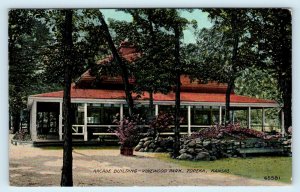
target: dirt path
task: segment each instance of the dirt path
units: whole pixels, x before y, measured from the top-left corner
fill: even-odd
[[[179,186],[190,186],[225,185],[240,185],[244,186],[253,185],[285,185],[281,183],[273,182],[261,181],[237,176],[218,173],[187,173],[186,169],[175,164],[164,162],[153,157],[153,154],[142,153],[138,153],[133,157],[126,157],[119,155],[119,150],[82,149],[73,151],[74,186]],[[35,148],[28,145],[10,145],[10,172],[9,177],[11,186],[58,186],[60,183],[62,160],[62,150],[47,150],[39,148]],[[181,169],[184,173],[170,173],[169,171],[175,169]],[[166,169],[168,173],[161,173]]]

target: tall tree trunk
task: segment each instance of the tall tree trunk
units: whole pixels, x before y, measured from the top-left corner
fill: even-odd
[[[72,158],[72,136],[71,113],[71,97],[70,93],[71,89],[71,81],[72,49],[73,45],[72,36],[72,10],[65,10],[65,24],[63,34],[64,39],[63,40],[64,56],[65,60],[64,67],[64,87],[63,106],[64,128],[64,133],[63,156],[63,163],[61,179],[61,186],[73,186],[73,180],[72,163],[73,165]]]
[[[292,88],[291,83],[293,82],[290,82],[289,86],[288,84],[283,94],[282,95],[284,103],[283,112],[284,110],[284,116],[285,132],[288,132],[288,128],[291,126],[292,126],[292,95]]]
[[[281,93],[281,95],[283,102],[284,122],[284,126],[285,132],[287,132],[289,127],[292,126],[292,109],[292,79],[291,70],[287,68],[281,68],[281,70],[276,73],[280,74],[278,76],[278,81]],[[286,63],[288,59],[286,56],[281,56],[283,57],[281,63],[279,64],[286,65],[292,65],[290,64]]]
[[[12,114],[12,119],[13,133],[14,134],[19,131],[20,127],[20,113],[17,112],[19,111],[14,111]]]
[[[124,84],[124,88],[127,102],[129,110],[129,116],[133,116],[132,115],[134,112],[134,104],[132,96],[132,93],[129,82],[129,76],[127,67],[122,60],[114,44],[107,25],[103,17],[103,15],[100,11],[99,19],[101,23],[101,27],[104,31],[105,37],[110,48],[112,52],[113,56],[113,57],[117,62],[121,69],[122,73],[122,79]]]
[[[154,115],[154,110],[153,95],[153,91],[149,91],[149,107],[151,119]]]
[[[225,112],[225,125],[227,125],[231,122],[230,115],[230,96],[234,86],[234,80],[232,80],[229,82],[228,83],[226,91],[226,97]]]
[[[15,106],[11,108],[13,109],[11,111],[12,117],[12,128],[13,134],[14,134],[20,130],[21,114],[21,110],[23,105],[22,104],[22,99],[20,95],[18,93],[15,97],[16,101],[13,105]],[[16,87],[15,92],[16,90],[16,94],[17,93],[21,91],[19,87]]]
[[[277,57],[277,61],[280,62],[276,64],[280,66],[278,69],[280,70],[276,73],[278,73],[279,79],[278,81],[280,88],[284,106],[283,105],[285,132],[289,131],[288,130],[289,126],[292,126],[292,49],[291,51],[292,44],[290,39],[292,34],[288,28],[291,27],[291,15],[288,9],[283,12],[279,12],[278,16],[279,30],[279,44],[278,48],[279,53]]]
[[[149,112],[150,117],[149,120],[152,121],[156,118],[157,118],[154,113],[154,109],[153,98],[153,92],[151,91],[149,91],[149,108],[150,114]],[[156,126],[154,126],[154,131],[153,133],[156,137],[158,132]]]
[[[31,134],[30,129],[30,115],[28,112],[26,116],[27,130],[29,135],[31,135],[30,132]]]
[[[179,27],[178,25],[174,27],[175,37],[175,54],[174,52],[175,60],[175,65],[176,77],[175,82],[176,80],[175,89],[175,120],[174,125],[175,123],[174,134],[174,138],[173,155],[172,153],[173,158],[177,158],[175,157],[179,156],[180,144],[180,90],[181,86],[180,77],[181,74],[180,69],[180,34]]]
[[[153,25],[152,20],[153,22],[153,10],[151,9],[149,9],[148,17],[149,19],[149,27],[151,39],[151,45],[153,50],[156,46],[156,34],[154,32]],[[150,114],[152,118],[154,115],[154,111],[153,96],[153,89],[149,91],[149,104]]]
[[[225,115],[225,125],[227,125],[231,122],[230,117],[230,95],[233,88],[236,74],[236,69],[238,64],[237,61],[237,56],[239,39],[238,35],[237,26],[238,28],[237,23],[238,18],[236,10],[234,10],[232,11],[231,20],[231,25],[233,36],[233,46],[231,62],[232,62],[233,70],[230,78],[228,84],[226,92],[226,96]]]

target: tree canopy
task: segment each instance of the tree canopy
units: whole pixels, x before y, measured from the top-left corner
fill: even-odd
[[[270,95],[278,92],[278,101],[282,101],[286,117],[286,126],[291,126],[291,15],[289,9],[201,9],[207,13],[212,22],[212,27],[201,29],[197,35],[197,43],[187,45],[182,42],[183,30],[188,26],[195,26],[195,22],[189,22],[178,13],[183,10],[175,9],[120,9],[120,11],[130,14],[134,18],[131,22],[126,21],[110,20],[106,23],[114,45],[118,46],[120,42],[126,40],[136,46],[141,53],[141,57],[130,64],[125,60],[121,60],[126,66],[129,74],[136,77],[136,86],[131,91],[141,94],[145,92],[152,93],[167,93],[176,85],[175,76],[176,71],[187,74],[203,83],[212,80],[229,83],[232,90],[234,86],[240,90],[246,90],[240,77],[255,75],[273,80],[269,82],[264,80],[266,87],[273,87],[275,82],[279,85],[277,90],[264,89],[261,94],[254,94],[257,90],[240,91],[254,95]],[[60,31],[64,17],[57,9],[39,10],[22,10],[17,9],[9,11],[9,72],[10,112],[17,114],[25,105],[27,96],[36,93],[61,89],[64,71],[62,66],[63,56],[61,46],[62,35]],[[106,38],[99,15],[100,11],[96,9],[73,9],[73,40],[74,62],[72,66],[72,77],[73,81],[89,68],[95,66],[96,61],[103,58],[112,53]],[[179,26],[180,66],[175,67],[176,59],[175,54],[175,27]],[[121,74],[121,68],[109,67],[105,71],[113,75]],[[98,70],[92,70],[97,74]]]

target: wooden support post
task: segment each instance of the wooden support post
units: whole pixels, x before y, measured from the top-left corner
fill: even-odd
[[[37,138],[37,121],[36,123],[37,115],[37,102],[33,100],[32,107],[31,105],[30,118],[30,129],[31,137],[32,141],[35,141]]]
[[[251,107],[248,107],[248,128],[251,129]]]
[[[281,111],[281,133],[283,137],[285,134],[285,130],[284,117],[284,112],[282,108]]]
[[[192,135],[191,134],[191,107],[189,104],[188,109],[188,136]]]
[[[63,108],[62,110],[63,104],[62,106],[62,101],[60,101],[59,104],[59,140],[62,141],[63,134],[62,131],[62,121],[63,113],[62,115],[63,111]]]
[[[87,103],[84,103],[84,131],[83,129],[84,135],[84,141],[88,141],[88,137],[87,124]]]
[[[219,106],[219,125],[223,124],[222,123],[222,106]]]
[[[155,116],[158,116],[158,112],[159,108],[158,110],[158,104],[156,104],[155,107]]]
[[[265,111],[263,107],[262,109],[262,132],[266,131],[265,130]]]
[[[213,125],[214,124],[213,119],[212,105],[211,107],[210,105],[209,110],[210,108],[209,115],[209,119],[210,125]]]
[[[120,122],[123,118],[124,113],[123,110],[124,112],[124,108],[123,104],[120,104]]]

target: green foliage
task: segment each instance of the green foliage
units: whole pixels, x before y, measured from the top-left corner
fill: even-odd
[[[136,86],[134,87],[134,91],[141,94],[145,91],[152,93],[160,92],[165,93],[169,92],[173,84],[174,86],[174,42],[174,34],[173,27],[175,23],[180,23],[180,28],[184,28],[189,22],[185,19],[180,17],[177,9],[122,9],[119,10],[131,14],[133,20],[132,22],[118,21],[110,20],[110,26],[115,34],[116,39],[119,41],[127,40],[135,46],[142,55],[132,63],[128,65],[136,80]]]
[[[188,53],[193,55],[193,61],[189,69],[189,73],[193,76],[201,80],[215,80],[221,82],[228,82],[240,75],[240,72],[251,65],[255,59],[252,54],[253,42],[252,44],[253,38],[249,33],[248,26],[249,28],[249,22],[247,16],[247,10],[241,9],[203,9],[203,11],[208,12],[213,24],[213,25],[210,29],[204,28],[198,33],[197,44],[194,48],[192,45],[187,49]]]
[[[123,60],[128,68],[130,76],[135,76],[137,85],[133,91],[142,94],[146,91],[154,93],[159,92],[168,93],[175,84],[175,72],[179,70],[202,82],[213,80],[227,82],[231,79],[235,79],[236,93],[269,99],[274,99],[285,106],[285,110],[291,112],[291,16],[289,10],[283,9],[202,9],[207,12],[214,25],[210,28],[201,30],[198,34],[197,44],[184,45],[181,41],[180,60],[180,66],[175,68],[174,44],[175,40],[174,26],[179,25],[181,39],[182,30],[189,26],[196,27],[195,21],[188,22],[185,18],[180,17],[180,10],[176,9],[120,9],[133,17],[132,22],[109,20],[109,29],[115,43],[119,44],[122,40],[127,40],[136,46],[141,54],[139,59],[130,64]],[[17,111],[24,108],[28,95],[48,91],[60,89],[63,80],[62,28],[63,17],[59,10],[52,9],[44,10],[24,10],[16,9],[9,12],[9,77],[10,111]],[[74,29],[73,33],[74,51],[73,57],[76,62],[72,64],[73,81],[88,68],[96,66],[96,61],[110,54],[99,20],[99,9],[75,9],[73,16],[73,23]],[[122,72],[114,60],[104,68],[93,70],[94,74],[99,76],[103,74],[118,75]],[[235,59],[233,59],[234,47],[238,36]],[[233,26],[233,13],[236,14],[236,20]],[[279,84],[278,90],[276,84]]]
[[[203,9],[203,11],[208,12],[209,16],[213,23],[212,27],[208,29],[202,29],[199,33],[197,41],[197,45],[188,45],[185,50],[188,63],[187,71],[193,77],[201,81],[216,80],[220,82],[227,82],[230,86],[230,82],[234,82],[237,89],[237,93],[252,96],[269,99],[273,99],[283,104],[286,118],[287,128],[291,123],[291,26],[291,16],[289,10],[283,9]]]
[[[104,38],[102,38],[102,32],[96,22],[96,17],[92,14],[96,11],[92,9],[75,9],[73,15],[73,34],[72,32],[73,40],[73,56],[75,63],[72,64],[72,79],[74,80],[77,78],[88,68],[95,65],[97,59],[107,53],[107,47]],[[64,71],[62,69],[63,52],[62,49],[62,27],[63,17],[59,10],[47,10],[44,16],[46,18],[47,24],[50,28],[53,36],[53,41],[48,47],[48,51],[52,56],[45,61],[45,74],[47,74],[47,80],[51,82],[58,83],[63,83],[63,75]]]
[[[45,88],[45,81],[43,81],[42,68],[42,62],[45,57],[44,54],[45,46],[49,41],[49,31],[44,23],[37,19],[37,15],[41,12],[38,10],[26,10],[14,9],[9,11],[9,106],[10,114],[13,115],[14,120],[17,120],[21,110],[26,107],[27,96]],[[17,128],[18,121],[14,127]]]
[[[287,131],[288,127],[292,125],[292,115],[291,111],[292,105],[291,101],[292,99],[292,52],[292,28],[291,11],[288,9],[254,9],[249,13],[252,15],[251,20],[253,24],[250,32],[257,38],[256,43],[256,48],[255,57],[259,58],[259,62],[255,63],[258,68],[266,69],[267,68],[272,75],[278,82],[279,88],[283,103],[283,108],[285,115],[285,130]]]
[[[163,30],[164,26],[161,20],[156,18],[160,15],[164,13],[159,9],[132,9],[128,10],[125,10],[125,12],[129,12],[133,18],[133,22],[131,25],[136,32],[134,37],[128,37],[129,41],[133,43],[138,48],[141,53],[141,57],[133,63],[133,67],[134,75],[136,79],[137,86],[135,87],[135,91],[139,93],[146,91],[154,93],[158,92],[167,93],[170,89],[172,84],[172,76],[170,72],[171,67],[174,60],[172,56],[173,46],[171,39],[173,37],[165,31],[167,30]]]
[[[236,86],[235,93],[238,94],[242,95],[246,95],[258,98],[274,100],[278,102],[278,103],[282,103],[282,99],[280,93],[278,89],[278,82],[276,78],[271,74],[270,70],[263,70],[252,67],[247,69],[242,72],[240,76],[236,79],[235,84]]]

